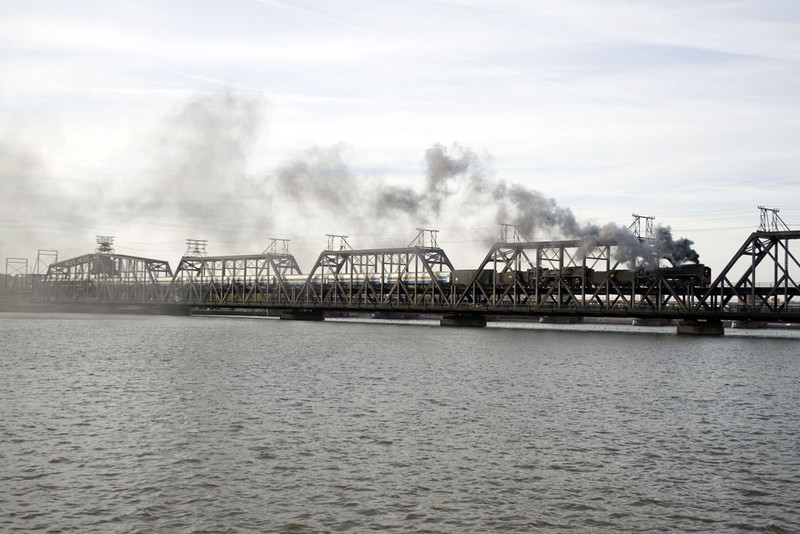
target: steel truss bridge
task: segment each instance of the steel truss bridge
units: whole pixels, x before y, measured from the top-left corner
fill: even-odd
[[[440,314],[443,324],[484,325],[486,316],[601,317],[683,320],[689,325],[721,331],[721,320],[800,323],[800,264],[796,250],[800,231],[764,228],[751,234],[722,271],[713,280],[705,266],[690,264],[674,268],[631,269],[620,260],[616,242],[554,241],[505,241],[496,243],[475,270],[457,270],[436,242],[434,231],[422,231],[415,242],[403,248],[353,250],[344,239],[337,249],[332,240],[305,275],[287,248],[249,255],[207,256],[202,249],[183,257],[174,273],[166,261],[117,254],[108,246],[96,252],[49,264],[46,274],[24,278],[27,300],[40,306],[100,307],[104,309],[188,313],[188,309],[235,310],[242,313],[271,310],[286,318],[319,319],[329,312],[394,312]]]

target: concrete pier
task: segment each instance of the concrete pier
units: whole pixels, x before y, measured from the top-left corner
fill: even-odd
[[[661,326],[667,326],[671,323],[668,319],[656,318],[634,318],[632,321],[632,326],[650,326],[654,327]]]
[[[301,309],[288,309],[286,310],[282,310],[280,314],[280,319],[283,320],[308,321],[324,321],[324,315],[321,310]]]
[[[680,335],[710,335],[719,336],[724,335],[724,328],[721,320],[715,319],[709,319],[705,320],[686,320],[680,321],[676,327],[676,333]]]
[[[453,313],[451,314],[443,314],[440,320],[440,326],[469,327],[485,327],[487,324],[485,314],[465,313]]]
[[[738,329],[755,329],[762,328],[766,327],[767,323],[759,321],[747,320],[738,320],[731,323],[731,328]]]
[[[544,324],[575,324],[581,321],[581,317],[571,316],[543,316],[539,318],[539,323]]]

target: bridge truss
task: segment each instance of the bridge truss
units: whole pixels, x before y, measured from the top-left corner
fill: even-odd
[[[181,260],[169,287],[169,291],[165,298],[169,301],[185,304],[207,305],[248,306],[289,304],[295,300],[296,287],[290,281],[296,281],[302,274],[298,264],[293,255],[286,253],[265,253],[260,254],[224,256],[184,256]]]
[[[173,274],[167,261],[112,253],[97,252],[50,264],[43,280],[36,289],[37,300],[71,302],[161,303],[164,299]]]
[[[522,314],[552,314],[606,316],[610,315],[647,316],[658,314],[666,316],[690,313],[698,291],[704,282],[703,267],[693,265],[683,268],[630,269],[628,265],[622,265],[616,242],[594,243],[578,240],[506,243],[496,243],[471,277],[462,284],[454,280],[456,299],[454,303],[456,308],[481,308],[499,313]]]
[[[800,264],[797,252],[790,249],[800,238],[800,231],[780,230],[765,230],[752,233],[746,241],[694,306],[694,311],[759,320],[796,320],[800,314]]]
[[[275,247],[260,254],[224,256],[184,255],[174,275],[166,261],[117,254],[108,249],[50,264],[41,283],[36,284],[35,297],[38,301],[135,303],[207,307],[312,310],[321,314],[325,310],[438,312],[443,314],[552,315],[714,320],[729,319],[800,322],[800,264],[796,246],[800,232],[769,227],[753,233],[714,280],[706,266],[691,263],[673,267],[645,268],[627,263],[624,247],[614,242],[556,241],[496,243],[475,270],[456,270],[434,239],[418,241],[406,247],[353,250],[345,241],[336,249],[332,240],[306,276],[285,245],[281,253]],[[24,273],[27,268],[21,261],[10,266]]]
[[[424,309],[449,307],[450,300],[449,277],[453,267],[442,248],[430,246],[411,246],[404,248],[354,250],[344,249],[322,251],[299,293],[298,305],[325,306],[344,308],[389,309],[414,307]]]

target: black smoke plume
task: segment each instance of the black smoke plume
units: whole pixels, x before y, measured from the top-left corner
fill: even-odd
[[[689,262],[697,263],[699,260],[699,255],[696,251],[692,249],[693,241],[685,238],[681,238],[677,240],[673,240],[670,226],[664,227],[660,226],[654,229],[655,241],[654,245],[659,257],[663,258],[670,262],[674,267]]]
[[[655,268],[662,257],[674,265],[690,261],[697,262],[700,256],[691,247],[693,241],[683,238],[674,241],[669,227],[657,227],[655,247],[636,236],[629,228],[611,223],[604,226],[581,224],[569,208],[560,207],[555,200],[522,185],[494,179],[481,158],[473,151],[458,145],[448,148],[436,143],[425,151],[424,158],[426,180],[422,190],[388,185],[377,185],[370,191],[360,189],[350,173],[341,169],[338,163],[335,167],[341,183],[346,183],[349,190],[375,206],[370,216],[374,219],[396,218],[398,214],[403,214],[416,223],[427,223],[433,218],[438,218],[447,208],[470,219],[474,205],[494,209],[495,222],[515,225],[525,237],[540,239],[581,239],[587,249],[599,243],[616,242],[616,260],[631,267]],[[321,188],[315,195],[339,200],[338,193],[318,184]],[[298,180],[293,181],[294,190],[307,190],[298,187]],[[291,168],[307,168],[295,162]],[[337,200],[331,204],[340,208],[342,203]]]

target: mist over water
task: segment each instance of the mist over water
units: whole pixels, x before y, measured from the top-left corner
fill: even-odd
[[[800,462],[796,449],[800,433],[800,368],[796,340],[732,336],[697,339],[655,333],[658,329],[595,332],[512,328],[466,330],[403,324],[322,323],[206,318],[1,314],[4,342],[0,347],[0,530],[8,532],[66,531],[95,532],[363,532],[520,532],[561,530],[577,532],[796,532],[800,527]]]

